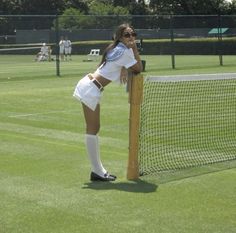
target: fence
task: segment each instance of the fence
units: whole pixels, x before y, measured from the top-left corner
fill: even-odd
[[[132,24],[138,33],[138,39],[142,39],[143,43],[143,48],[142,53],[145,55],[171,55],[172,59],[172,67],[175,68],[175,55],[219,55],[220,65],[223,65],[223,55],[236,55],[236,16],[224,15],[166,15],[112,16],[100,16],[90,15],[78,16],[36,15],[0,15],[0,49],[3,49],[21,46],[32,46],[32,44],[37,44],[46,43],[51,45],[52,53],[55,54],[57,62],[57,74],[59,74],[59,48],[58,44],[61,36],[68,36],[73,43],[73,54],[87,54],[91,48],[91,42],[96,43],[96,47],[102,51],[110,42],[113,34],[114,28],[121,23],[128,22]],[[0,51],[1,55],[13,52]],[[16,50],[15,53],[19,54],[21,50]],[[24,53],[30,53],[30,50]]]

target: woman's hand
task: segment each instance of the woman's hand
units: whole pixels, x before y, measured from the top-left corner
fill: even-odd
[[[122,84],[126,84],[128,79],[128,70],[124,67],[122,67],[120,75],[120,83]]]

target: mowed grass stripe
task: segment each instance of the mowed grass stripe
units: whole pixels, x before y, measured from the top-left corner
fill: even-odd
[[[43,143],[49,143],[56,144],[55,140],[56,141],[58,141],[58,145],[66,145],[70,146],[73,145],[84,144],[84,133],[76,133],[67,131],[52,129],[47,129],[36,127],[21,125],[5,123],[1,124],[0,122],[1,131],[3,136],[6,133],[13,136],[20,137],[28,138],[28,140],[39,140],[46,141]],[[122,148],[126,148],[127,146],[127,142],[119,138],[101,137],[100,142],[101,140],[101,145],[105,144],[109,144],[112,147]]]

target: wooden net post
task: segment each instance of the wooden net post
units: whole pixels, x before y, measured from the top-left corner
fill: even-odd
[[[138,157],[139,135],[140,113],[140,109],[142,101],[143,93],[143,76],[140,74],[137,75],[130,78],[129,93],[130,112],[129,121],[129,155],[128,162],[127,175],[127,179],[132,180],[138,179],[139,175]]]

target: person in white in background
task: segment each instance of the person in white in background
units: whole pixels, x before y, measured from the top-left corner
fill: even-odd
[[[63,60],[64,62],[65,45],[65,41],[63,36],[61,36],[61,39],[59,43],[59,54],[62,62]]]
[[[64,42],[65,50],[65,60],[67,60],[68,56],[71,61],[71,57],[72,45],[71,41],[67,38],[69,37],[66,37]]]
[[[34,60],[39,61],[44,61],[48,60],[49,56],[49,49],[47,45],[45,44],[47,43],[43,43],[39,53],[36,55],[36,59]]]

